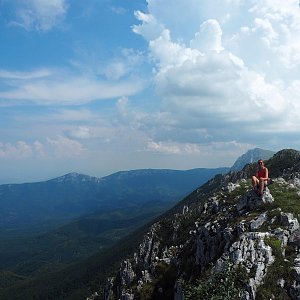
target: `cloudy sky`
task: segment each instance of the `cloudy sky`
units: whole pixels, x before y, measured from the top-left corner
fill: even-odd
[[[101,177],[120,170],[153,168],[189,169],[199,167],[231,166],[236,158],[251,148],[259,147],[276,151],[285,148],[300,149],[300,9],[298,0],[173,0],[171,6],[168,0],[26,0],[0,0],[0,183],[46,180],[72,171]]]

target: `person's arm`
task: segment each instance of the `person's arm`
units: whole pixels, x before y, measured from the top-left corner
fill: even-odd
[[[268,170],[265,166],[265,178],[264,176],[263,180],[268,180],[269,176],[268,177],[269,173],[268,175]]]

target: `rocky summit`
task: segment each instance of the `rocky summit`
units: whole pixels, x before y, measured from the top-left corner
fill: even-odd
[[[87,299],[121,299],[125,300],[138,299],[174,299],[178,300],[211,299],[260,299],[300,299],[300,231],[299,227],[300,205],[300,152],[293,150],[282,150],[266,161],[273,183],[265,189],[263,196],[259,197],[252,188],[250,178],[256,168],[255,164],[248,164],[240,171],[217,176],[185,198],[179,204],[153,224],[133,255],[124,259],[118,270],[107,279],[106,285]]]

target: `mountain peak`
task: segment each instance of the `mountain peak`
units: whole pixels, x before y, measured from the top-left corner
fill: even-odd
[[[275,153],[274,151],[262,149],[260,148],[256,148],[248,150],[245,154],[244,154],[239,157],[235,162],[231,168],[232,171],[238,171],[242,169],[246,164],[255,162],[259,160],[260,159],[266,160],[272,157]]]
[[[96,177],[94,177],[87,175],[82,174],[75,172],[71,172],[64,175],[51,180],[51,181],[58,182],[71,182],[75,183],[84,182],[89,182],[91,181],[96,182],[100,181],[100,179]]]

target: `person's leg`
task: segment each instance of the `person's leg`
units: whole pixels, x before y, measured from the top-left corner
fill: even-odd
[[[260,186],[259,191],[260,195],[264,194],[263,193],[264,185],[265,184],[264,180],[260,179],[259,182],[259,188]]]
[[[259,181],[257,177],[256,176],[252,176],[252,185],[254,189],[255,187],[256,189],[257,185],[259,185]]]

